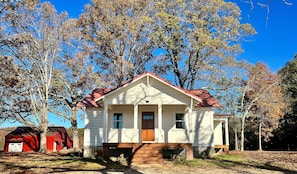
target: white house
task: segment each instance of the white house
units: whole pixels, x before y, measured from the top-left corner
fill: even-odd
[[[227,117],[214,116],[213,107],[221,107],[221,104],[205,90],[185,90],[173,85],[167,81],[151,73],[144,73],[123,85],[114,89],[95,89],[80,102],[78,106],[84,109],[85,113],[84,148],[84,157],[90,157],[99,153],[108,156],[111,150],[122,149],[120,148],[131,149],[133,156],[132,161],[138,157],[142,159],[148,159],[145,163],[154,159],[148,158],[154,156],[162,159],[162,149],[171,148],[185,148],[187,160],[203,155],[209,155],[214,146],[229,145],[227,136],[223,144],[223,136],[222,123],[225,123],[225,134],[228,136]]]

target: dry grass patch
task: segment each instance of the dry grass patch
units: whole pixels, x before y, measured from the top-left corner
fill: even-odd
[[[63,172],[78,172],[82,173],[91,172],[103,173],[114,172],[123,172],[127,174],[138,174],[142,173],[149,174],[153,174],[157,173],[168,174],[177,173],[181,174],[185,173],[189,174],[204,173],[210,174],[227,173],[231,174],[236,173],[271,173],[275,174],[284,173],[297,173],[297,152],[266,152],[250,151],[240,152],[232,151],[228,154],[218,155],[211,159],[196,159],[189,161],[167,161],[162,164],[142,165],[134,165],[130,166],[116,162],[108,161],[108,162],[101,159],[96,160],[86,159],[78,157],[68,156],[64,154],[51,154],[29,153],[0,153],[0,173],[28,173],[33,174]]]
[[[41,173],[55,172],[72,171],[98,171],[106,168],[106,166],[101,162],[96,161],[92,160],[86,160],[82,158],[66,156],[61,156],[57,154],[51,154],[29,153],[2,153],[0,159],[0,173],[8,172],[9,173]]]

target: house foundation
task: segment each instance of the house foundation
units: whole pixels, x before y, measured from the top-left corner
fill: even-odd
[[[162,163],[164,158],[164,154],[162,153],[166,150],[171,149],[183,149],[184,158],[187,160],[192,160],[194,156],[193,153],[193,148],[191,143],[103,143],[102,147],[99,146],[85,147],[84,152],[84,157],[89,158],[97,158],[100,156],[106,158],[104,159],[109,159],[112,155],[119,154],[120,156],[119,152],[125,153],[125,157],[127,158],[129,162],[134,163],[141,164]]]

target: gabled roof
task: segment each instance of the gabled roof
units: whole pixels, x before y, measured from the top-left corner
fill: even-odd
[[[76,105],[79,107],[103,107],[99,105],[96,102],[97,100],[109,92],[111,90],[107,90],[102,88],[96,88],[90,93],[81,101]]]
[[[132,80],[125,83],[124,84],[113,89],[110,89],[96,88],[89,94],[80,102],[79,102],[77,106],[80,107],[102,107],[101,105],[96,102],[105,97],[114,91],[118,90],[125,87],[126,86],[137,81],[142,78],[148,76],[152,77],[162,83],[186,95],[198,101],[198,104],[194,107],[220,107],[222,106],[208,91],[203,89],[191,90],[186,90],[172,84],[168,81],[156,75],[149,72],[146,72],[136,77]]]
[[[7,133],[7,137],[9,135],[16,135],[20,136],[29,135],[34,135],[32,134],[36,135],[40,134],[40,131],[37,130],[30,127],[17,127],[16,129],[8,134]],[[63,133],[67,133],[66,129],[63,127],[59,127],[52,126],[48,127],[48,130],[47,135],[49,135],[53,133],[59,132]]]
[[[36,135],[36,137],[39,133],[40,132],[30,127],[17,127],[15,130],[7,134],[6,136],[24,136],[29,135],[31,136]]]

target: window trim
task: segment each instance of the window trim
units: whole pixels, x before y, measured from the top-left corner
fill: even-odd
[[[175,129],[182,130],[186,129],[185,120],[185,113],[175,113]],[[182,119],[180,120],[177,119],[177,116],[180,115],[182,116]],[[177,123],[183,123],[181,125],[183,126],[181,127],[177,127]]]
[[[121,113],[114,113],[113,116],[113,129],[122,129],[123,127],[123,114]],[[118,126],[115,126],[115,124],[116,122],[117,124],[116,125]],[[116,117],[114,116],[117,116],[117,119],[115,119]],[[121,119],[118,118],[122,117],[121,118]]]

